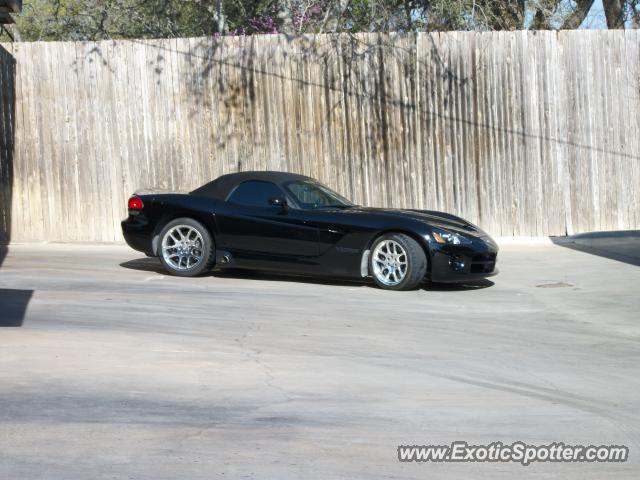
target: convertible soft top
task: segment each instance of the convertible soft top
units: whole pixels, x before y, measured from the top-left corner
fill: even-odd
[[[279,185],[296,180],[311,180],[311,178],[303,175],[285,172],[271,171],[248,171],[223,175],[191,192],[190,195],[200,196],[224,201],[238,184],[251,180],[272,182]]]

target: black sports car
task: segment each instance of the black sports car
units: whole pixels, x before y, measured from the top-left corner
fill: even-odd
[[[450,214],[423,210],[370,208],[355,205],[312,178],[296,174],[277,172],[243,172],[223,176],[187,194],[147,192],[136,193],[128,202],[129,217],[122,222],[124,238],[132,248],[160,258],[168,272],[181,276],[195,276],[213,268],[243,268],[295,274],[358,278],[371,277],[381,288],[397,290],[413,289],[425,279],[437,282],[465,282],[494,275],[498,246],[487,234],[469,222]]]

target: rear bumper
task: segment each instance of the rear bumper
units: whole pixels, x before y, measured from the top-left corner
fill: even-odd
[[[456,282],[461,283],[478,281],[495,275],[499,272],[496,268],[497,256],[497,249],[490,246],[483,242],[475,242],[471,247],[450,246],[446,246],[432,250],[431,259],[430,280],[434,282]]]
[[[133,249],[151,255],[153,254],[152,241],[152,229],[148,222],[143,218],[131,216],[121,222],[124,240]]]

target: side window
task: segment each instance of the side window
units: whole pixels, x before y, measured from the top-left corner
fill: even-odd
[[[246,181],[237,186],[229,196],[226,201],[238,204],[248,206],[265,207],[269,207],[269,199],[275,197],[284,197],[283,192],[274,183],[263,181]]]

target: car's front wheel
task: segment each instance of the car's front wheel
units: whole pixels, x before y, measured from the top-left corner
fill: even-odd
[[[423,280],[427,271],[427,258],[425,252],[418,242],[406,234],[396,233],[389,233],[379,237],[372,246],[369,261],[369,270],[376,284],[382,288],[393,290],[408,290],[416,288]]]
[[[209,232],[202,224],[192,218],[179,218],[167,223],[160,234],[160,246],[159,257],[166,270],[173,275],[189,277],[196,276],[212,268],[215,258],[215,250],[213,241]]]

